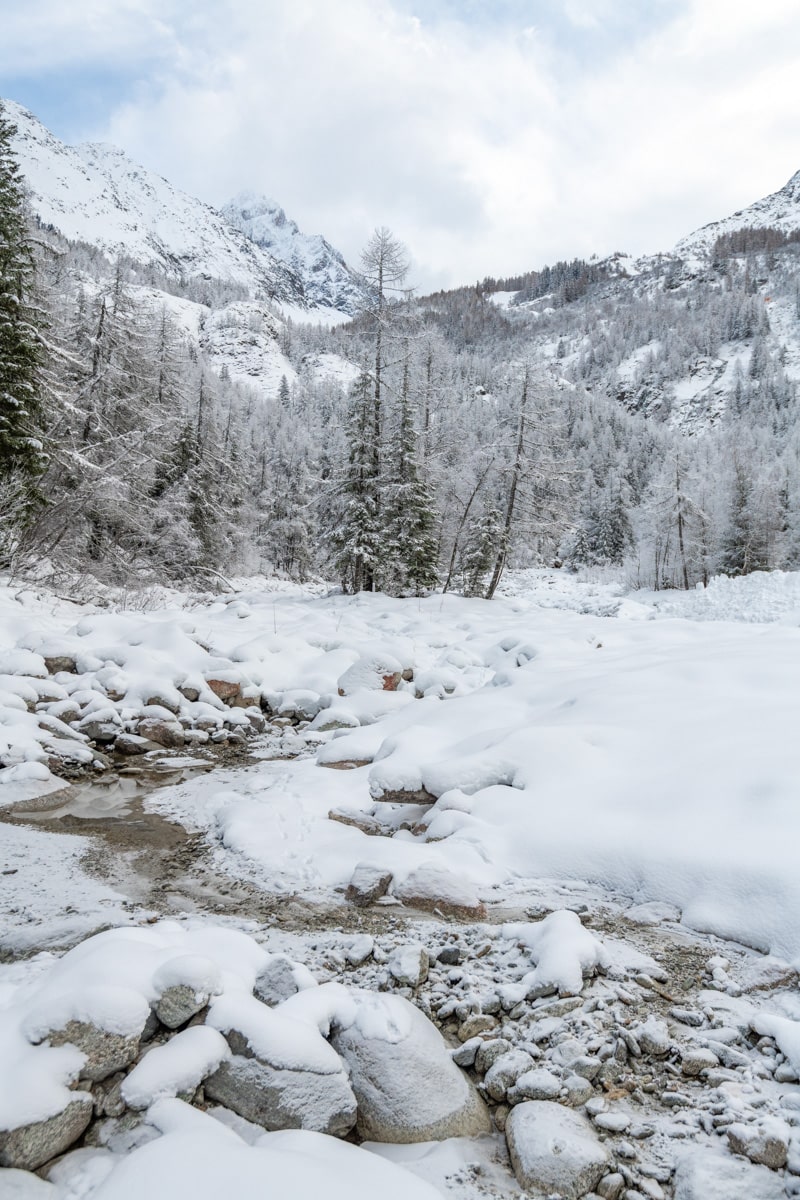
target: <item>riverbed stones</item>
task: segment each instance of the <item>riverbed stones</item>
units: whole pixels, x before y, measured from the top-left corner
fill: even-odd
[[[80,1138],[90,1123],[93,1111],[92,1097],[86,1094],[78,1094],[58,1113],[44,1120],[24,1125],[8,1131],[0,1131],[0,1166],[16,1168],[32,1171],[64,1152]]]
[[[488,1111],[469,1080],[453,1062],[443,1038],[433,1024],[413,1004],[396,995],[374,996],[364,1014],[351,1026],[336,1032],[331,1043],[349,1067],[358,1106],[357,1132],[365,1140],[402,1144],[479,1135],[491,1129]]]
[[[593,1190],[608,1170],[609,1154],[597,1137],[585,1117],[571,1109],[549,1101],[528,1101],[513,1108],[506,1122],[505,1133],[513,1168],[519,1184],[524,1188],[549,1194],[555,1193],[567,1200],[578,1200]]]
[[[518,1049],[511,1049],[498,1057],[488,1070],[484,1079],[484,1085],[490,1097],[499,1103],[504,1100],[508,1091],[516,1082],[518,1078],[530,1070],[532,1063],[531,1057],[525,1051]],[[555,1094],[558,1094],[558,1086]]]
[[[278,1005],[300,990],[295,975],[295,965],[291,960],[282,955],[274,955],[260,971],[255,981],[254,994],[263,1003],[271,1007]]]
[[[270,1131],[289,1129],[305,1129],[337,1137],[344,1137],[356,1124],[356,1100],[344,1071],[332,1074],[321,1074],[307,1070],[278,1069],[256,1058],[234,1055],[205,1080],[205,1096],[223,1105],[244,1118]]]

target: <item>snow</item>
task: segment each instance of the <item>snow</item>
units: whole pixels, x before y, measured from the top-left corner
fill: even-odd
[[[163,1133],[116,1163],[97,1187],[85,1187],[91,1160],[70,1176],[71,1193],[92,1200],[141,1200],[142,1195],[158,1200],[177,1195],[190,1195],[196,1200],[218,1200],[220,1195],[236,1195],[239,1200],[262,1200],[266,1182],[275,1195],[290,1196],[295,1200],[317,1200],[321,1194],[332,1200],[371,1200],[378,1193],[386,1200],[439,1200],[440,1193],[402,1168],[337,1139],[305,1131],[264,1134],[251,1146],[226,1126],[176,1100],[160,1100],[148,1112],[148,1120]]]
[[[123,1081],[121,1092],[126,1104],[135,1109],[145,1109],[155,1101],[185,1093],[193,1093],[205,1077],[231,1056],[225,1037],[207,1025],[199,1025],[182,1030],[167,1042],[148,1051]]]
[[[235,1030],[243,1035],[255,1056],[278,1069],[313,1072],[322,1075],[340,1073],[342,1066],[339,1057],[322,1037],[313,1021],[305,1021],[285,1012],[287,1001],[275,1008],[269,1008],[253,997],[242,995],[229,995],[213,1002],[207,1023],[222,1033]]]
[[[708,254],[718,238],[723,234],[746,228],[774,227],[789,233],[800,228],[800,170],[778,191],[756,201],[747,207],[721,220],[709,224],[683,238],[675,247],[674,253],[683,257]]]
[[[508,924],[503,927],[503,937],[515,940],[529,951],[536,965],[534,970],[523,978],[523,995],[531,989],[553,989],[564,995],[580,995],[584,974],[597,968],[609,966],[609,958],[601,941],[584,928],[577,914],[567,910],[552,913],[540,922],[533,924]]]

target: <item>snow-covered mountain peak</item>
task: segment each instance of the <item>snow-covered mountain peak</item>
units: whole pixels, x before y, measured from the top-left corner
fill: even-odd
[[[235,220],[173,186],[169,181],[131,160],[120,147],[99,141],[67,146],[54,136],[31,112],[12,101],[3,101],[6,114],[17,129],[14,149],[27,185],[33,211],[44,224],[51,225],[69,239],[94,245],[114,260],[120,255],[158,269],[169,277],[212,279],[243,287],[254,299],[273,299],[298,312],[324,307],[354,312],[357,284],[340,256],[323,238],[306,238],[275,202],[250,196],[254,237],[244,216]]]
[[[708,253],[721,235],[749,228],[773,228],[788,234],[800,231],[800,171],[797,171],[782,188],[723,219],[706,225],[685,237],[676,245],[674,253],[682,257]]]
[[[229,222],[262,249],[267,251],[303,279],[309,301],[315,305],[332,308],[352,314],[358,309],[363,301],[363,288],[360,279],[346,264],[341,254],[320,235],[306,235],[275,201],[260,194],[246,191],[240,193],[220,209]]]

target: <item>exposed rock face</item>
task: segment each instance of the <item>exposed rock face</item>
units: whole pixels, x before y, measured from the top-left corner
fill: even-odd
[[[0,1133],[0,1165],[32,1171],[64,1152],[80,1138],[89,1124],[92,1116],[93,1104],[91,1096],[79,1093],[61,1112],[45,1120]]]
[[[529,1101],[512,1109],[506,1121],[505,1133],[512,1162],[518,1182],[524,1188],[548,1194],[555,1193],[567,1200],[578,1200],[593,1190],[607,1170],[609,1155],[584,1117],[570,1109],[549,1101]]]
[[[277,1069],[257,1059],[234,1055],[205,1081],[205,1095],[267,1130],[304,1129],[340,1137],[346,1135],[356,1123],[356,1099],[344,1073],[328,1074]]]
[[[170,1029],[176,1029],[183,1025],[199,1012],[208,1004],[210,997],[208,993],[198,991],[186,984],[177,984],[165,989],[154,1005],[154,1009],[159,1021]]]
[[[369,1021],[335,1033],[332,1043],[350,1068],[352,1086],[358,1101],[358,1134],[366,1140],[394,1143],[409,1143],[481,1134],[490,1130],[489,1114],[470,1082],[452,1060],[442,1037],[430,1021],[409,1002],[398,996],[381,996],[372,1002]]]
[[[392,873],[367,863],[359,863],[355,868],[346,892],[346,899],[357,906],[362,907],[368,906],[387,893],[392,880]]]
[[[80,1078],[98,1082],[130,1065],[137,1056],[140,1039],[138,1035],[127,1036],[104,1030],[88,1022],[72,1020],[61,1029],[50,1032],[47,1039],[52,1047],[70,1043],[86,1055],[86,1061],[80,1070]]]

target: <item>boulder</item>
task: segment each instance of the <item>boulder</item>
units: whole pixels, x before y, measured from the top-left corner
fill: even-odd
[[[439,1031],[415,1006],[400,996],[363,993],[352,1024],[335,1032],[331,1042],[350,1069],[351,1083],[358,1102],[358,1133],[363,1140],[403,1144],[482,1134],[490,1131],[489,1113],[471,1083],[454,1062]]]
[[[741,1197],[747,1200],[785,1200],[784,1180],[764,1166],[755,1166],[710,1147],[697,1147],[688,1150],[679,1158],[674,1179],[674,1200],[730,1200]]]
[[[407,905],[427,911],[437,910],[443,914],[461,919],[483,919],[486,915],[486,909],[471,885],[448,870],[432,863],[422,865],[414,871],[400,884],[395,886],[394,894]]]
[[[561,1082],[553,1073],[545,1068],[535,1068],[526,1071],[518,1076],[508,1090],[508,1099],[510,1104],[517,1104],[524,1101],[547,1101],[557,1099],[561,1090]],[[592,1091],[591,1085],[587,1085],[589,1096]]]
[[[394,980],[402,986],[417,988],[428,978],[429,962],[427,951],[417,943],[398,947],[391,953],[388,963],[388,969]]]
[[[54,675],[61,672],[76,674],[77,672],[77,665],[75,657],[70,655],[53,655],[44,657],[45,666],[49,674]]]
[[[301,989],[296,977],[297,969],[296,964],[283,955],[274,955],[258,974],[254,987],[254,994],[263,1003],[271,1007],[277,1006]]]
[[[99,743],[109,743],[115,741],[122,728],[121,724],[108,720],[96,719],[89,717],[79,723],[79,731],[92,741]]]
[[[387,893],[392,880],[392,873],[377,866],[363,862],[356,865],[345,895],[347,900],[357,906],[362,907],[368,906]]]
[[[178,748],[183,746],[185,741],[183,728],[177,721],[151,717],[147,717],[140,721],[137,728],[138,735],[166,748]]]
[[[241,692],[241,686],[239,682],[215,678],[210,678],[205,681],[207,686],[212,693],[225,703],[232,704],[234,700],[240,696]]]
[[[254,1057],[235,1055],[205,1080],[205,1095],[266,1130],[304,1129],[338,1137],[346,1136],[356,1123],[356,1100],[344,1071],[334,1074],[320,1074],[307,1070],[278,1069]]]
[[[789,1143],[789,1129],[784,1122],[776,1118],[767,1118],[753,1126],[742,1123],[735,1123],[726,1131],[730,1147],[736,1153],[744,1156],[754,1163],[763,1165],[773,1170],[779,1170],[787,1164]]]
[[[128,1035],[107,1031],[87,1021],[71,1020],[61,1029],[50,1031],[47,1038],[51,1046],[73,1045],[85,1054],[86,1060],[80,1071],[80,1078],[94,1082],[98,1082],[127,1067],[135,1060],[139,1050],[140,1034]]]
[[[58,1113],[44,1120],[32,1123],[7,1131],[0,1131],[0,1166],[16,1168],[32,1171],[64,1152],[80,1138],[89,1124],[93,1113],[92,1097],[81,1092]]]
[[[571,1109],[549,1101],[528,1101],[513,1108],[507,1119],[505,1133],[515,1175],[521,1187],[548,1194],[555,1193],[567,1200],[578,1200],[593,1190],[608,1170],[609,1158],[608,1152],[598,1139],[585,1117]]]
[[[117,736],[114,748],[116,752],[128,756],[135,756],[143,754],[154,748],[155,744],[151,742],[146,738],[133,734],[123,732]]]
[[[155,1002],[153,1007],[158,1020],[169,1029],[177,1029],[206,1007],[210,998],[210,992],[198,991],[188,984],[176,984],[166,988]]]

